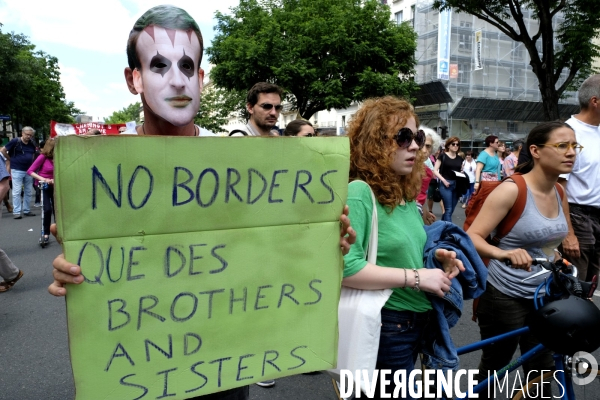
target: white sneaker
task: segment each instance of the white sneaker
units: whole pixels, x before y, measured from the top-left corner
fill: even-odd
[[[34,207],[38,208],[42,206],[41,205],[40,203],[34,203]]]
[[[265,381],[257,382],[256,385],[263,387],[273,387],[275,384],[275,380],[267,380]]]

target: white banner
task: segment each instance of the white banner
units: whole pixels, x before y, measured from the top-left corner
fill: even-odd
[[[438,36],[438,64],[437,75],[438,79],[449,80],[450,45],[451,31],[451,9],[447,9],[439,13]]]
[[[479,70],[483,69],[482,56],[482,40],[483,42],[482,29],[475,31],[474,40],[474,70]]]

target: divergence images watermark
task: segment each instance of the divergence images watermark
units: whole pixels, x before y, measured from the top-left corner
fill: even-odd
[[[367,398],[373,398],[379,391],[382,398],[407,398],[409,395],[414,398],[440,398],[443,394],[448,398],[479,398],[478,394],[474,390],[478,383],[475,378],[479,370],[467,370],[463,369],[456,371],[424,370],[416,369],[408,373],[404,370],[393,371],[389,370],[374,370],[371,375],[367,370],[348,371],[350,370],[340,370],[340,395],[344,398],[354,394],[357,399],[363,396]],[[516,371],[511,384],[508,373],[503,376],[503,370],[488,373],[489,383],[487,387],[488,396],[501,394],[506,390],[506,395],[512,398],[515,393],[527,389],[527,395],[531,398],[561,398],[565,390],[557,375],[560,371],[543,370],[539,371],[531,371],[522,379],[520,372]],[[573,383],[580,385],[591,384],[598,375],[598,363],[592,354],[581,351],[576,353],[571,357],[569,366]],[[553,396],[545,396],[539,389],[553,380],[558,384],[560,393]],[[527,386],[527,382],[534,381],[538,373],[541,379],[531,387]],[[552,372],[552,377],[543,375],[548,372]],[[476,389],[483,391],[485,387]],[[464,392],[461,388],[467,388]],[[530,388],[533,392],[529,393]]]

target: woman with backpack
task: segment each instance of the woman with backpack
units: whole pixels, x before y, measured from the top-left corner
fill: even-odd
[[[344,258],[343,285],[351,288],[369,290],[392,288],[393,292],[381,310],[381,329],[376,369],[404,370],[408,373],[413,370],[423,333],[430,320],[431,302],[425,292],[442,297],[450,290],[451,281],[463,267],[461,262],[456,259],[456,253],[445,250],[438,250],[435,256],[444,265],[444,270],[423,268],[423,252],[427,236],[415,200],[421,186],[421,177],[425,153],[418,151],[425,144],[425,133],[417,129],[418,121],[412,106],[406,101],[389,96],[381,98],[367,100],[353,118],[348,129],[350,144],[350,182],[348,192],[349,217],[357,234],[357,240]],[[367,262],[365,256],[370,237],[371,225],[374,205],[377,211],[378,238],[376,264]],[[375,392],[378,399],[379,389]]]
[[[445,151],[440,152],[435,164],[434,173],[440,181],[439,188],[445,209],[442,217],[442,221],[452,222],[452,215],[460,197],[457,191],[457,173],[461,173],[463,158],[458,155],[460,147],[460,138],[453,136],[446,140],[445,147]]]
[[[583,148],[576,143],[575,133],[569,125],[561,122],[549,122],[536,126],[529,134],[526,145],[530,150],[532,158],[528,163],[517,167],[518,174],[501,183],[489,194],[467,232],[481,257],[490,259],[486,291],[480,298],[477,309],[481,338],[484,339],[525,326],[526,317],[534,311],[532,298],[536,289],[546,278],[546,274],[532,277],[543,269],[532,265],[532,259],[539,257],[554,260],[556,248],[567,234],[568,215],[563,212],[566,197],[557,182],[560,174],[568,173],[572,170],[577,153]],[[479,379],[486,379],[489,371],[497,370],[509,363],[518,345],[522,355],[538,343],[532,335],[526,334],[484,348],[479,367]],[[525,373],[534,370],[553,369],[554,363],[549,350],[545,350],[523,365]],[[515,213],[520,216],[512,228],[500,238],[494,238],[495,246],[488,243],[486,238],[504,223],[513,207],[523,207]],[[505,264],[506,259],[510,261],[510,266]]]

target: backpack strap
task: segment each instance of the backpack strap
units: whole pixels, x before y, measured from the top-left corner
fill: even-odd
[[[509,233],[520,218],[524,210],[527,200],[527,185],[521,173],[516,173],[506,178],[503,181],[510,179],[516,183],[518,188],[518,193],[516,201],[509,212],[500,223],[497,228],[496,235],[492,238],[492,242],[497,245],[502,237],[506,236]]]
[[[561,207],[562,205],[562,200],[564,200],[564,189],[561,184],[557,183],[555,183],[555,187],[557,191],[559,194],[561,201]]]
[[[244,135],[244,136],[248,136],[248,133],[244,131],[239,129],[234,129],[236,130],[231,131],[228,136],[231,136],[237,133],[240,133]]]

